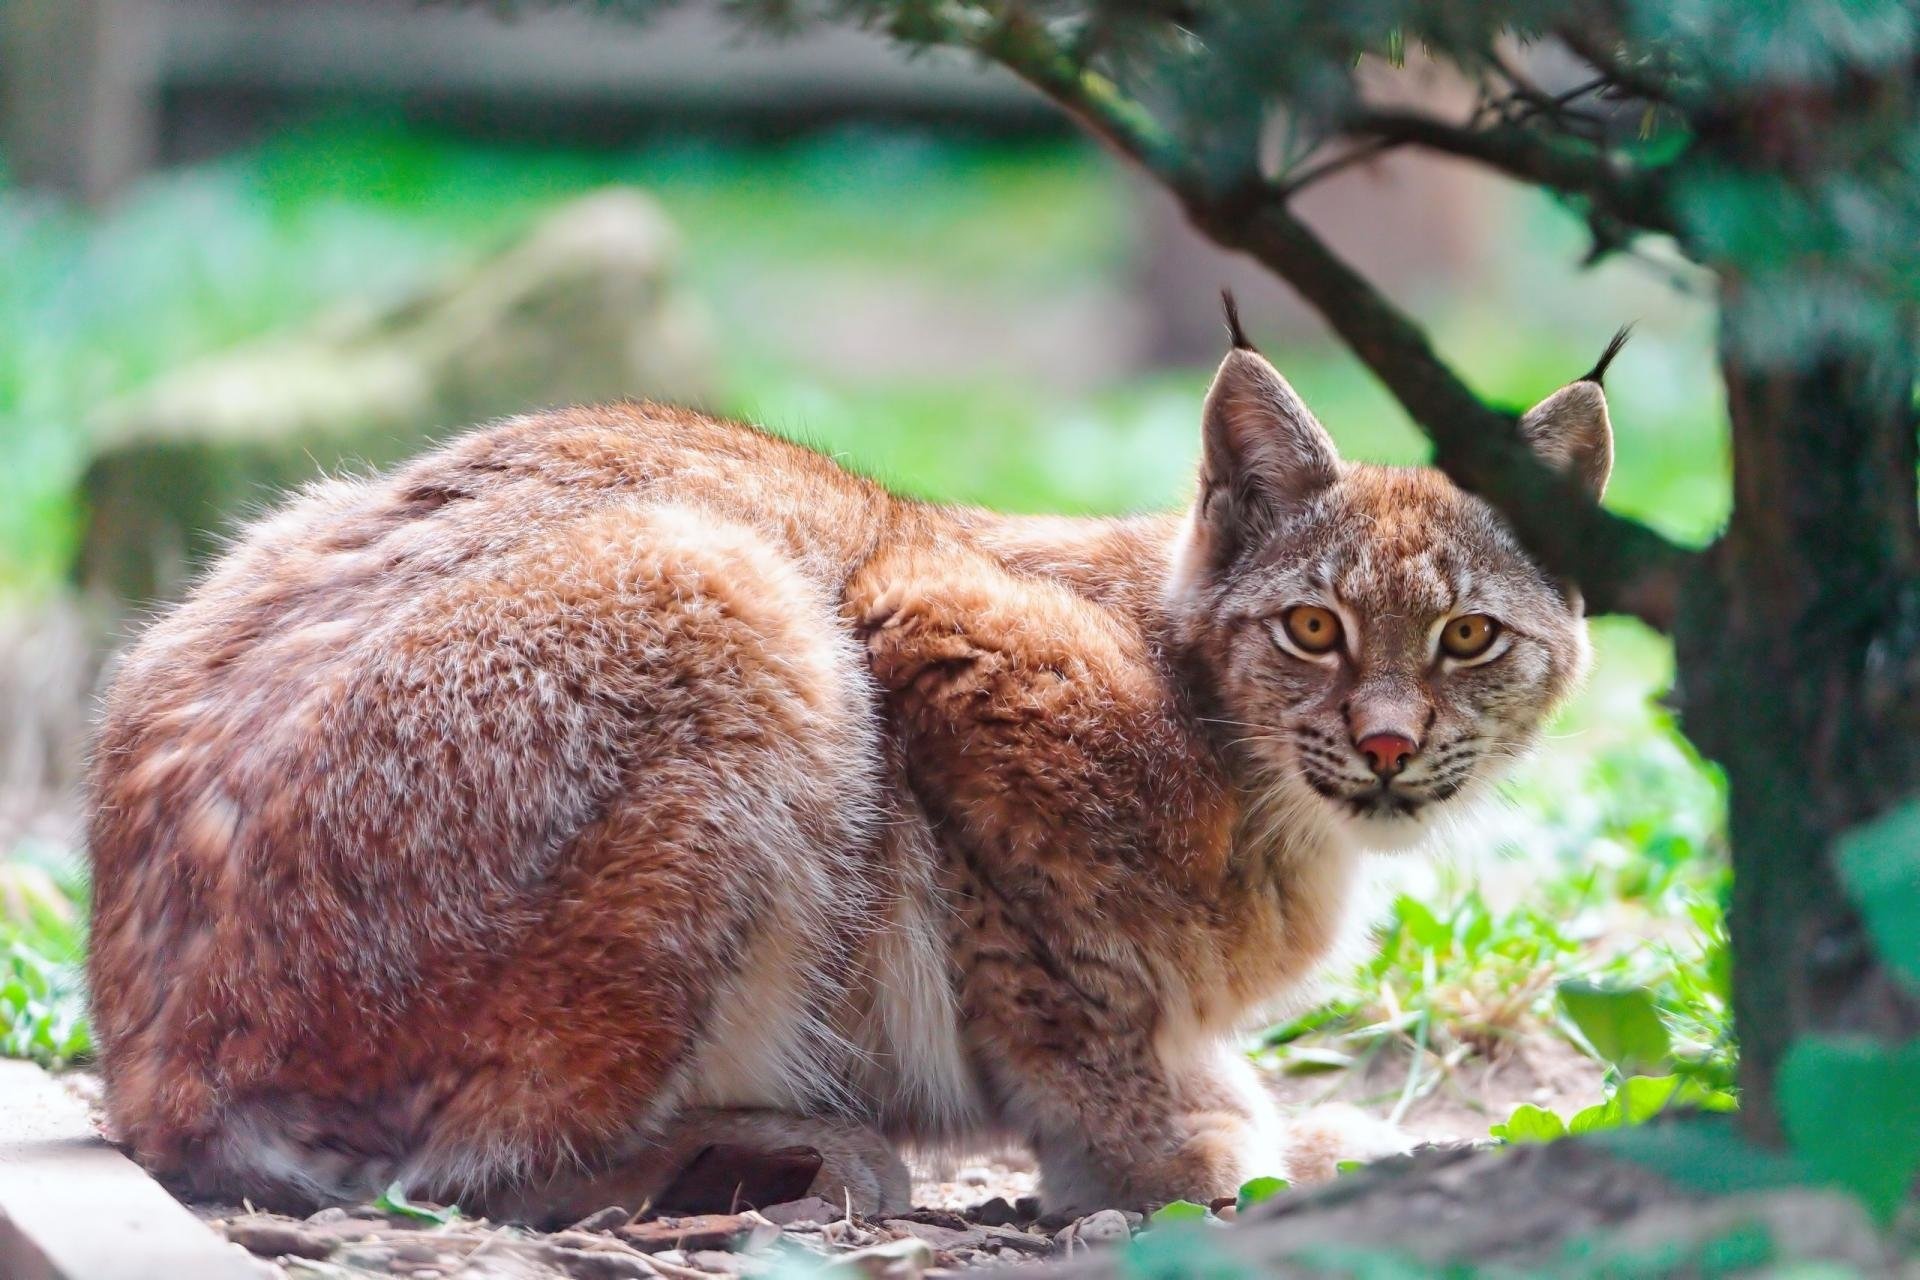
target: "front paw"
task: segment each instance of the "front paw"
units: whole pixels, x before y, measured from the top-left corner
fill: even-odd
[[[1086,1153],[1043,1155],[1043,1200],[1050,1215],[1083,1214],[1104,1208],[1149,1210],[1180,1199],[1202,1204],[1234,1194],[1246,1179],[1260,1175],[1287,1176],[1281,1144],[1248,1118],[1212,1113],[1187,1117],[1169,1151],[1168,1134],[1115,1136],[1097,1158]]]
[[[1290,1177],[1286,1154],[1279,1135],[1246,1118],[1218,1113],[1195,1119],[1169,1165],[1168,1190],[1178,1194],[1156,1197],[1159,1203],[1182,1199],[1204,1204],[1223,1197],[1235,1195],[1242,1183],[1255,1176]]]
[[[1293,1180],[1302,1184],[1332,1180],[1341,1164],[1351,1161],[1369,1162],[1412,1150],[1416,1139],[1397,1126],[1367,1114],[1348,1104],[1332,1103],[1313,1107],[1289,1121],[1286,1134],[1286,1153]]]

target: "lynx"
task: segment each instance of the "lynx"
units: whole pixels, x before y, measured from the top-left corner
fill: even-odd
[[[1013,517],[904,499],[794,443],[688,411],[641,402],[538,414],[475,430],[383,478],[322,481],[257,525],[125,655],[108,695],[91,775],[92,991],[110,1120],[139,1161],[191,1192],[294,1206],[357,1199],[389,1184],[534,1221],[660,1199],[712,1151],[808,1158],[799,1186],[876,1211],[901,1207],[910,1187],[895,1145],[1028,1144],[1054,1207],[1207,1200],[1286,1163],[1287,1135],[1235,1039],[1250,1020],[1307,997],[1317,970],[1365,931],[1357,897],[1368,855],[1426,844],[1465,813],[1576,685],[1588,654],[1579,595],[1532,561],[1494,510],[1435,471],[1352,464],[1230,315],[1232,344],[1204,402],[1198,493],[1185,513],[1118,519]],[[1525,416],[1523,433],[1543,457],[1600,493],[1612,464],[1603,361]]]

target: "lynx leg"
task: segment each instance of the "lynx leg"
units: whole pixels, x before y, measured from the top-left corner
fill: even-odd
[[[1051,1211],[1090,1211],[1104,1207],[1138,1208],[1183,1199],[1202,1203],[1234,1192],[1249,1176],[1288,1176],[1283,1136],[1276,1113],[1249,1064],[1226,1048],[1174,1076],[1144,1054],[1099,1052],[1057,1056],[1040,1047],[1015,1064],[1010,1082],[1015,1108],[1031,1135],[1041,1168],[1043,1197]]]
[[[1051,583],[1018,580],[948,558],[937,563],[879,560],[851,588],[874,670],[907,737],[913,786],[949,841],[948,877],[959,920],[952,936],[964,1028],[1004,1122],[1033,1141],[1050,1207],[1091,1209],[1230,1194],[1245,1175],[1282,1163],[1271,1106],[1243,1063],[1194,1032],[1169,1031],[1164,1006],[1167,966],[1134,939],[1153,937],[1192,906],[1187,896],[1153,896],[1159,867],[1191,878],[1193,899],[1214,897],[1225,870],[1213,862],[1227,816],[1214,778],[1189,741],[1165,728],[1176,721],[1141,643],[1085,601]],[[1201,979],[1183,993],[1191,1006],[1207,994]]]

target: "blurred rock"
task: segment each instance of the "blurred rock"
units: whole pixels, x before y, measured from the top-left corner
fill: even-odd
[[[385,306],[350,306],[324,315],[303,331],[262,340],[185,367],[106,411],[94,436],[99,443],[83,482],[90,512],[79,568],[81,581],[128,605],[169,598],[215,551],[234,520],[323,471],[393,463],[439,436],[485,419],[547,406],[631,397],[698,402],[710,392],[707,344],[695,310],[678,285],[678,237],[652,199],[631,190],[609,189],[563,205],[502,251]]]
[[[109,623],[81,602],[61,595],[43,601],[0,603],[0,857],[28,842],[52,850],[76,847],[81,823],[76,798],[89,729],[91,698],[100,674],[102,656],[99,638]]]

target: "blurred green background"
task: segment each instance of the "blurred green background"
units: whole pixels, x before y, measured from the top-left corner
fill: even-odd
[[[96,663],[76,660],[138,627],[141,602],[102,602],[76,567],[93,521],[84,477],[151,389],[234,351],[384,308],[394,324],[573,200],[618,185],[653,199],[674,230],[670,275],[698,337],[700,404],[806,441],[912,495],[1026,511],[1105,513],[1167,508],[1188,496],[1200,403],[1216,352],[1214,290],[1250,269],[1196,253],[1119,167],[1063,130],[849,115],[775,130],[648,126],[628,141],[492,137],[382,107],[333,105],[198,159],[147,170],[104,201],[82,202],[9,180],[0,194],[0,698],[12,699],[8,774],[0,778],[1,1049],[57,1061],[86,1056],[72,963],[84,947],[74,777]],[[1350,1096],[1433,1132],[1472,1132],[1523,1100],[1570,1108],[1598,1099],[1608,1067],[1554,996],[1565,979],[1594,979],[1650,992],[1672,1034],[1675,1067],[1727,1079],[1719,783],[1680,742],[1657,704],[1671,670],[1665,643],[1630,623],[1599,622],[1595,679],[1458,858],[1391,869],[1379,955],[1333,984],[1328,1005],[1267,1037],[1259,1053],[1298,1098]],[[1608,503],[1687,539],[1703,539],[1727,510],[1725,445],[1705,307],[1669,264],[1622,259],[1582,272],[1583,227],[1551,202],[1492,184],[1446,195],[1448,235],[1424,245],[1418,175],[1391,227],[1367,223],[1381,196],[1365,173],[1323,210],[1363,252],[1381,240],[1388,283],[1420,313],[1439,347],[1486,393],[1520,405],[1584,371],[1617,324],[1641,322],[1610,383],[1619,464]],[[1424,442],[1370,378],[1279,293],[1253,287],[1249,325],[1352,457],[1417,464]],[[135,468],[117,494],[167,486],[171,473]],[[204,512],[226,530],[245,508]]]

